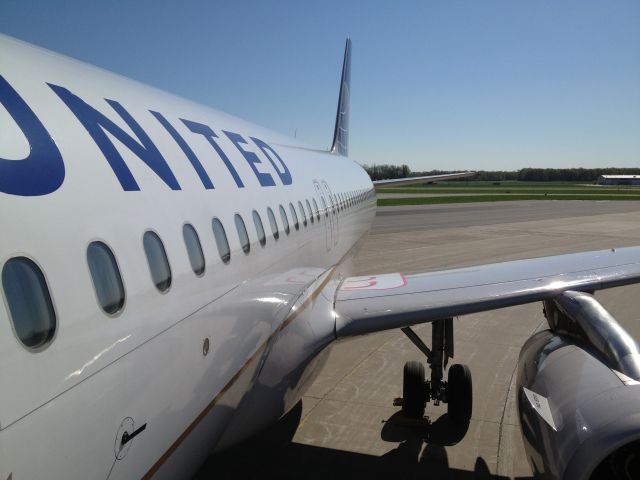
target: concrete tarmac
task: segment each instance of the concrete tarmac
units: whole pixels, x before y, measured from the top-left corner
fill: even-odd
[[[460,317],[455,320],[455,363],[467,363],[472,371],[474,396],[473,415],[468,431],[455,430],[446,419],[446,405],[427,405],[428,422],[407,427],[398,414],[400,408],[392,406],[393,399],[402,395],[402,368],[407,360],[424,360],[421,354],[400,331],[394,330],[338,342],[333,346],[325,365],[298,408],[272,430],[226,454],[211,457],[196,478],[393,478],[530,478],[532,474],[525,456],[515,404],[514,382],[518,356],[522,344],[532,333],[547,326],[539,303]],[[373,228],[355,259],[355,274],[369,274],[401,271],[408,273],[583,251],[640,245],[640,202],[606,201],[531,201],[380,208]],[[634,337],[640,338],[640,285],[602,291],[596,296]],[[414,329],[430,344],[430,326],[425,324]]]

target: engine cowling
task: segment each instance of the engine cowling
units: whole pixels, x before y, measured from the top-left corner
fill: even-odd
[[[595,299],[587,294],[571,292],[574,296],[563,300],[580,304],[581,311],[577,313],[563,307],[562,302],[553,304],[545,302],[545,312],[552,328],[535,334],[525,344],[520,352],[517,382],[517,406],[528,459],[536,477],[556,479],[640,478],[640,382],[631,376],[636,371],[628,366],[637,357],[637,344],[608,314],[588,312]],[[584,312],[589,314],[584,318],[578,318]]]

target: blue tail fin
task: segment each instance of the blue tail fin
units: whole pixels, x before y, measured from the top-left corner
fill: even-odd
[[[339,155],[348,156],[349,121],[350,73],[351,53],[351,41],[348,37],[346,40],[344,58],[342,73],[340,90],[333,141],[331,152]]]

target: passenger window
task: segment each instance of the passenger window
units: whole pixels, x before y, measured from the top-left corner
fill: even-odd
[[[56,318],[52,302],[45,278],[38,266],[31,260],[25,257],[14,257],[7,261],[2,270],[2,284],[9,311],[12,324],[18,338],[25,347],[33,349],[41,348],[51,341],[54,336],[56,328]]]
[[[320,213],[318,207],[318,205],[315,199],[316,198],[312,198],[313,205],[317,221],[320,221]]]
[[[230,261],[230,249],[228,241],[225,230],[221,222],[218,218],[213,218],[212,223],[212,228],[221,260],[226,264]]]
[[[253,210],[252,214],[259,242],[262,247],[266,244],[266,238],[264,229],[263,224],[261,218],[259,214],[256,210]]]
[[[295,210],[295,208],[291,202],[289,204],[293,222],[296,230],[299,230],[299,222],[297,214]]]
[[[290,233],[290,228],[286,212],[283,206],[281,205],[280,204],[279,209],[284,229],[286,234],[289,235]]]
[[[201,276],[205,270],[205,260],[199,237],[195,229],[192,225],[187,223],[183,227],[183,236],[190,263],[193,271],[197,276]]]
[[[147,259],[152,279],[159,291],[166,292],[170,287],[172,278],[170,266],[167,258],[165,249],[161,240],[157,234],[151,231],[147,231],[143,237],[143,244]]]
[[[298,206],[302,220],[303,225],[306,227],[307,225],[307,220],[306,215],[302,202],[298,201]]]
[[[87,261],[95,290],[100,307],[108,314],[115,314],[123,308],[125,301],[125,292],[120,272],[114,256],[112,252],[107,245],[99,241],[95,241],[90,244],[87,249]]]
[[[268,206],[267,211],[269,221],[274,239],[277,240],[279,239],[279,232],[278,227],[275,216],[271,208],[269,207]]]
[[[242,249],[246,255],[250,252],[250,243],[247,231],[244,222],[242,218],[239,214],[235,214],[234,220],[238,234]]]
[[[312,224],[313,223],[315,222],[314,215],[312,210],[311,205],[308,199],[305,200],[309,218]]]

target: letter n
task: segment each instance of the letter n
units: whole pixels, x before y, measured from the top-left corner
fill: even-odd
[[[106,133],[108,132],[138,157],[173,190],[181,190],[177,180],[159,151],[146,133],[127,111],[117,101],[106,99],[107,103],[117,112],[137,137],[137,141],[111,120],[65,88],[52,84],[48,84],[79,120],[98,146],[109,163],[124,191],[135,191],[140,189],[131,172]]]

